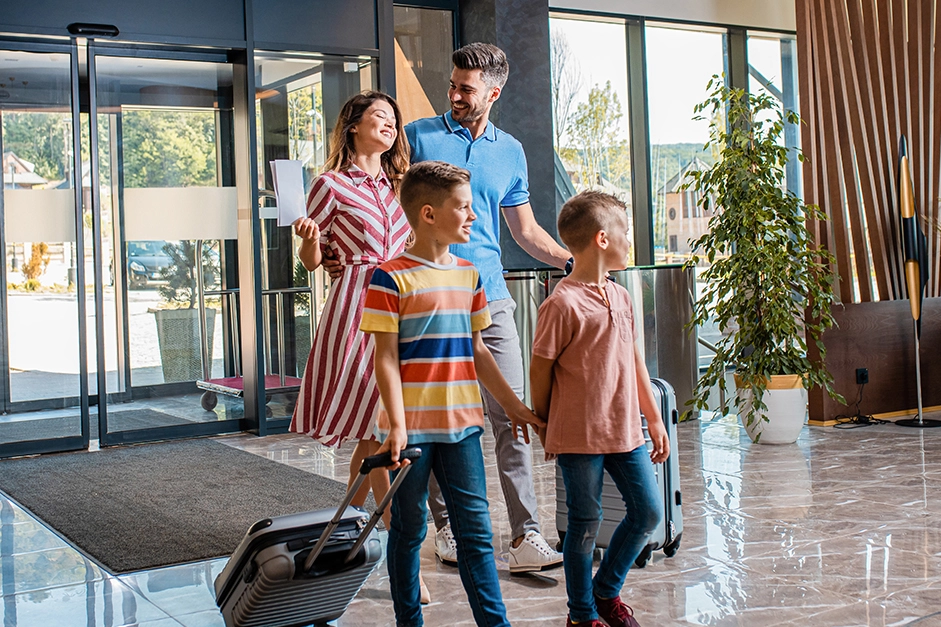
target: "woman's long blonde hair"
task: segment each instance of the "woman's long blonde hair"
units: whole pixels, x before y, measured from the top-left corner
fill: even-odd
[[[402,179],[409,166],[410,149],[404,132],[400,111],[395,99],[382,92],[369,90],[353,96],[342,107],[331,137],[330,153],[325,165],[325,169],[334,171],[345,170],[349,168],[355,155],[352,128],[360,122],[365,112],[377,100],[383,100],[389,104],[394,112],[397,135],[391,148],[381,155],[381,165],[397,194]]]

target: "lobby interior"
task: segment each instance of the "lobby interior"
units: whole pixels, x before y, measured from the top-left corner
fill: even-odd
[[[771,95],[805,120],[784,137],[808,158],[786,172],[786,188],[824,209],[830,221],[817,240],[834,250],[837,325],[825,338],[834,385],[849,405],[811,389],[807,423],[794,445],[753,444],[735,414],[719,411],[718,403],[677,427],[684,535],[675,557],[656,550],[646,567],[632,569],[621,593],[642,626],[941,626],[941,500],[941,430],[896,426],[922,403],[926,418],[941,418],[941,365],[929,357],[941,350],[941,141],[937,1],[735,0],[551,0],[352,0],[348,1],[226,0],[173,4],[182,19],[171,19],[145,3],[43,0],[0,14],[0,78],[38,59],[36,77],[57,76],[52,87],[0,84],[0,140],[4,177],[0,232],[5,251],[0,302],[0,468],[34,456],[93,456],[112,450],[201,437],[332,480],[346,482],[352,445],[334,449],[286,431],[311,338],[329,281],[323,273],[297,272],[295,239],[271,206],[269,159],[299,159],[316,174],[340,104],[351,94],[370,87],[395,92],[407,120],[446,110],[450,50],[469,41],[490,40],[507,50],[513,70],[492,119],[525,145],[536,218],[551,234],[560,202],[576,190],[596,186],[627,200],[638,278],[675,273],[709,220],[678,184],[689,167],[709,162],[704,124],[690,121],[711,74],[723,74],[730,85]],[[5,627],[222,627],[213,587],[226,556],[116,574],[0,489],[0,612]],[[673,383],[682,406],[712,355],[707,346],[721,334],[712,326],[685,333],[688,289],[671,301],[618,276],[647,314],[642,341],[651,373]],[[513,625],[563,625],[567,611],[563,570],[511,576],[507,559],[510,531],[487,424],[483,444],[498,571],[509,618]],[[916,202],[927,237],[929,278],[922,307],[920,399],[895,202],[898,134],[909,136]],[[135,135],[153,112],[185,112],[188,128],[211,129],[192,143],[203,170],[148,179],[132,171],[148,158]],[[474,625],[457,570],[435,560],[431,523],[421,565],[433,601],[423,609],[426,625]],[[505,236],[504,259],[525,351],[539,303],[553,276]],[[199,280],[186,291],[166,296],[167,273],[140,278],[130,250],[148,240],[196,255]],[[198,301],[194,351],[182,371],[169,368],[155,311],[172,299]],[[337,627],[395,625],[384,559],[340,619]],[[557,469],[533,446],[536,497],[543,534],[556,542]],[[42,162],[36,128],[23,123],[30,114],[56,118],[57,157]],[[602,102],[604,165],[591,163],[587,128]],[[46,266],[27,289],[29,259],[37,241],[49,242]],[[115,25],[115,32],[68,30],[77,23],[92,27]],[[860,367],[867,368],[869,383],[857,385]],[[853,413],[874,419],[846,422]]]

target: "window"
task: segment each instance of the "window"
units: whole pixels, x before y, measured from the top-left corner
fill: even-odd
[[[449,107],[447,92],[452,67],[451,55],[454,50],[453,11],[395,6],[394,13],[395,59],[397,100],[400,106],[405,123],[447,111]]]
[[[749,83],[749,90],[753,93],[765,93],[778,100],[784,110],[798,111],[799,106],[798,85],[796,71],[796,39],[792,36],[783,36],[775,34],[749,33],[747,44]],[[801,180],[800,165],[793,153],[786,169],[786,183],[787,189],[801,196]],[[799,126],[790,124],[785,127],[784,141],[786,146],[792,149],[800,145]]]
[[[674,231],[666,218],[666,207],[672,195],[681,196],[684,218],[690,218],[691,198],[681,188],[689,171],[702,169],[714,163],[715,157],[702,149],[708,137],[708,120],[694,121],[694,106],[705,99],[707,83],[712,75],[722,73],[724,66],[723,46],[725,33],[719,30],[692,29],[648,24],[645,30],[646,46],[650,148],[655,262],[666,262],[665,252],[689,253],[688,240],[700,236],[706,228],[706,220],[697,218],[691,223],[682,223],[682,231]],[[678,247],[666,246],[672,235],[677,237]],[[694,208],[692,215],[699,215]]]
[[[614,194],[628,206],[628,215],[632,217],[631,178],[627,78],[626,23],[622,20],[604,20],[559,15],[550,16],[550,46],[554,147],[575,190],[595,189]]]

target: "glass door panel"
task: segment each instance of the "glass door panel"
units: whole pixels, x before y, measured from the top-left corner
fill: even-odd
[[[715,163],[717,155],[702,149],[708,138],[709,120],[693,120],[695,106],[707,97],[706,87],[711,76],[722,74],[725,66],[725,33],[716,31],[647,25],[645,33],[646,47],[650,136],[651,177],[654,196],[653,211],[655,264],[683,263],[690,255],[690,243],[706,232],[714,207],[704,211],[699,203],[699,195],[692,191],[684,190],[683,186],[689,171],[706,169]],[[698,329],[698,338],[714,343],[721,335],[713,321]],[[714,353],[700,346],[698,359],[700,369],[707,367]],[[705,268],[706,260],[696,270],[697,283],[695,294],[702,294],[705,288],[698,277]]]
[[[76,265],[80,254],[77,233],[84,229],[76,223],[75,198],[75,177],[72,116],[72,54],[67,46],[56,52],[0,49],[0,147],[2,151],[2,197],[0,201],[0,241],[5,257],[0,273],[0,450],[14,450],[4,445],[81,435],[82,372],[79,299],[82,292]]]
[[[349,97],[364,90],[374,89],[377,74],[374,60],[367,57],[329,57],[313,55],[256,52],[255,63],[258,187],[262,204],[274,205],[270,161],[277,159],[301,160],[306,188],[321,173],[329,151],[329,143],[340,109]],[[296,255],[301,243],[290,227],[277,227],[275,207],[261,208],[263,315],[268,418],[282,421],[268,424],[276,428],[285,426],[293,411],[296,393],[309,356],[312,336],[329,289],[329,279],[321,267],[309,274]]]
[[[93,54],[97,112],[94,134],[99,152],[98,200],[102,252],[105,365],[108,397],[108,433],[131,432],[122,439],[153,438],[143,432],[172,426],[177,432],[197,424],[242,418],[237,325],[237,205],[234,175],[232,66],[222,60],[147,58],[146,54],[100,49]],[[203,387],[222,381],[228,391],[203,397]]]

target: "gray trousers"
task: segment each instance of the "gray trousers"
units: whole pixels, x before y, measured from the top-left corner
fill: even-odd
[[[531,446],[515,436],[508,417],[503,409],[481,385],[481,392],[485,411],[490,420],[495,441],[495,452],[499,477],[506,504],[513,539],[523,536],[529,530],[539,531],[533,479]],[[522,357],[514,315],[516,304],[512,299],[501,299],[489,303],[492,325],[481,332],[483,341],[490,351],[504,377],[521,400],[524,393],[524,377]],[[429,486],[429,507],[433,515],[437,529],[441,529],[448,521],[448,512],[433,474]]]

